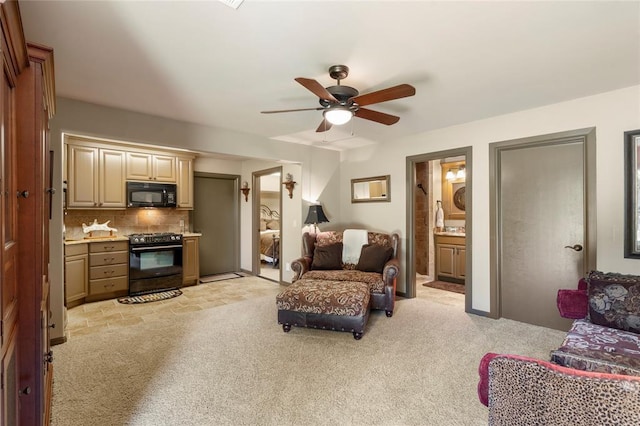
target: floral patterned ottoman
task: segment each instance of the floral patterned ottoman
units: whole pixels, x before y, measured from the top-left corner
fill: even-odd
[[[336,281],[304,278],[297,281],[276,296],[276,303],[278,310],[278,323],[282,324],[284,332],[289,332],[292,326],[317,328],[352,332],[355,339],[359,340],[362,336],[370,313],[370,296],[369,285],[363,282],[347,281]]]

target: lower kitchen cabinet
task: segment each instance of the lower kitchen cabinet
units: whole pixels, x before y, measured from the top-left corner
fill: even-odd
[[[89,249],[90,253],[89,262],[90,269],[89,274],[89,293],[86,299],[88,301],[93,301],[124,296],[128,294],[128,266],[129,256],[128,241],[103,241],[89,243]]]
[[[83,303],[88,293],[89,269],[89,265],[88,244],[65,245],[65,298],[67,309]]]
[[[199,237],[195,236],[185,236],[183,239],[183,285],[194,285],[198,283],[199,279]]]
[[[466,272],[466,249],[464,236],[435,235],[436,253],[436,277],[438,280],[459,283],[464,283]]]
[[[129,267],[129,258],[128,241],[96,241],[84,243],[65,245],[65,300],[67,308],[71,308],[87,302],[95,301],[128,295],[129,281],[128,273]]]

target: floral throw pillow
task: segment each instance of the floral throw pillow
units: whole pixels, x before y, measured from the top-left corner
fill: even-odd
[[[588,281],[589,318],[592,323],[640,334],[640,276],[593,271],[589,274]]]

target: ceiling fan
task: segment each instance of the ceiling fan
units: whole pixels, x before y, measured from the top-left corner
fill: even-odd
[[[262,111],[263,114],[317,110],[323,110],[323,120],[315,132],[323,132],[329,130],[334,125],[341,125],[350,121],[353,116],[387,125],[398,123],[400,117],[362,107],[364,106],[379,103],[415,95],[415,88],[408,84],[402,84],[385,89],[361,95],[358,90],[352,87],[340,85],[340,81],[348,76],[349,68],[344,65],[334,65],[329,68],[329,76],[337,81],[337,85],[325,88],[317,80],[299,77],[294,80],[319,97],[321,107],[270,111]]]

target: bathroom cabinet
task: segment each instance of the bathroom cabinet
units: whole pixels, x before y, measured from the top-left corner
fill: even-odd
[[[465,241],[465,236],[441,235],[435,235],[436,257],[436,278],[441,281],[445,281],[457,283],[464,283],[465,275],[466,250]]]

